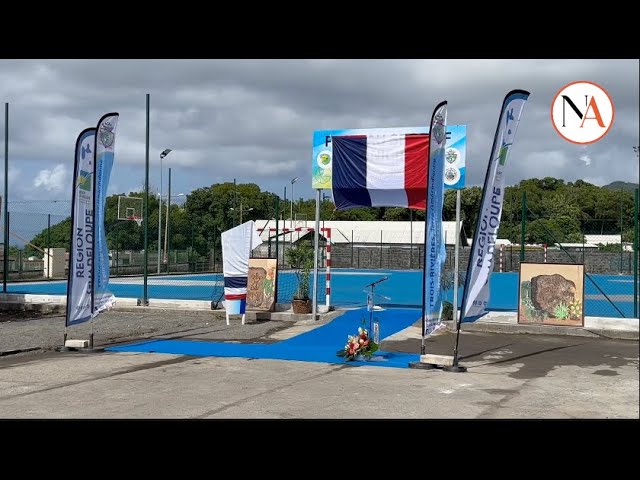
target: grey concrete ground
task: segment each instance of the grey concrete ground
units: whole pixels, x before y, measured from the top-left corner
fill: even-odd
[[[324,364],[318,363],[236,358],[196,357],[157,354],[60,352],[49,350],[0,356],[0,418],[433,418],[639,418],[638,341],[597,338],[462,331],[460,341],[462,364],[469,368],[467,373]],[[227,327],[222,317],[216,318],[213,313],[157,312],[140,313],[112,311],[102,315],[96,325],[96,344],[155,336],[214,339],[219,341],[272,342],[315,328],[319,322],[256,322],[241,326],[239,320]],[[0,321],[0,351],[47,343],[51,348],[60,344],[64,321],[63,317],[9,321]],[[385,350],[419,352],[418,328],[413,326],[382,342]],[[447,333],[429,339],[428,352],[450,354],[454,335]]]
[[[227,327],[223,311],[150,310],[133,308],[130,310],[114,310],[106,312],[97,317],[93,324],[94,346],[103,346],[146,338],[194,338],[227,341],[242,341],[250,339],[260,342],[270,342],[269,335],[292,325],[291,321],[252,321],[242,325],[239,319],[233,318]],[[2,312],[0,316],[0,356],[22,350],[52,350],[63,345],[65,319],[62,314],[41,316],[32,312]],[[68,339],[88,339],[92,328],[89,322],[67,328]]]

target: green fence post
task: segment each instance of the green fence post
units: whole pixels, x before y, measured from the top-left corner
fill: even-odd
[[[278,289],[279,279],[280,275],[278,274],[279,252],[279,207],[280,199],[278,195],[275,200],[275,227],[276,231],[275,246],[276,270],[276,276],[274,288],[274,295],[275,303],[277,306],[278,300]],[[270,243],[270,236],[268,230],[267,233]],[[285,191],[286,193],[286,186]]]
[[[47,256],[46,254],[47,260],[47,274],[49,279],[52,279],[51,272],[51,266],[52,268],[51,259],[51,237],[50,239],[51,233],[51,214],[48,214],[47,238]]]
[[[640,241],[639,236],[639,218],[640,214],[639,195],[639,189],[635,189],[634,214],[634,284],[634,317],[638,318],[640,307],[640,298],[638,290],[638,280],[639,268],[638,264],[639,248]]]
[[[525,242],[526,226],[527,208],[526,191],[523,191],[522,198],[522,202],[521,225],[521,241],[520,256],[520,260],[522,263],[525,259]]]
[[[623,254],[624,250],[622,238],[624,233],[623,228],[623,209],[624,191],[622,188],[620,191],[620,233],[621,237],[620,242],[620,268],[619,273],[622,274],[623,272]]]

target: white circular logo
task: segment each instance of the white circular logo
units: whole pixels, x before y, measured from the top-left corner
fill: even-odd
[[[446,149],[445,156],[446,163],[453,166],[457,166],[460,160],[461,156],[460,151],[455,148],[451,147]]]
[[[444,177],[444,183],[447,185],[455,185],[459,181],[460,177],[460,170],[455,167],[447,166],[445,170]]]
[[[608,93],[598,84],[588,81],[577,81],[568,84],[561,88],[553,99],[551,106],[551,118],[554,128],[561,137],[570,142],[578,144],[589,144],[598,141],[608,133],[614,123],[614,104]]]
[[[323,150],[318,154],[316,159],[317,163],[322,169],[326,169],[331,167],[332,158],[331,157],[331,151],[329,150]]]

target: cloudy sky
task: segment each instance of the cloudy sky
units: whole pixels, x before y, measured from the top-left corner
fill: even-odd
[[[638,161],[631,147],[639,144],[639,60],[457,60],[1,60],[0,65],[0,103],[9,102],[9,200],[69,200],[75,140],[82,129],[94,125],[102,114],[117,110],[120,114],[116,144],[116,161],[110,183],[110,194],[142,189],[144,182],[146,93],[151,95],[150,144],[150,188],[159,188],[159,153],[167,147],[174,150],[163,162],[166,195],[167,168],[172,167],[172,193],[177,194],[224,181],[255,182],[264,190],[281,193],[294,176],[300,177],[294,188],[295,197],[311,198],[312,131],[323,129],[418,126],[427,124],[434,106],[443,99],[449,102],[448,123],[468,125],[467,185],[482,185],[503,96],[511,89],[520,88],[531,91],[506,171],[509,185],[526,178],[551,176],[573,181],[580,179],[600,185],[619,180],[638,182]],[[615,123],[604,139],[584,147],[563,140],[551,126],[550,101],[562,86],[577,79],[597,82],[608,91],[615,105]],[[1,135],[4,130],[4,115],[0,115]]]

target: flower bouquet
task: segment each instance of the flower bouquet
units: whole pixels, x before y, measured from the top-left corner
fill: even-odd
[[[369,336],[368,330],[359,326],[357,335],[349,335],[345,347],[337,352],[337,356],[341,356],[345,357],[345,361],[350,361],[359,360],[360,358],[369,360],[374,353],[378,350],[378,345]]]

